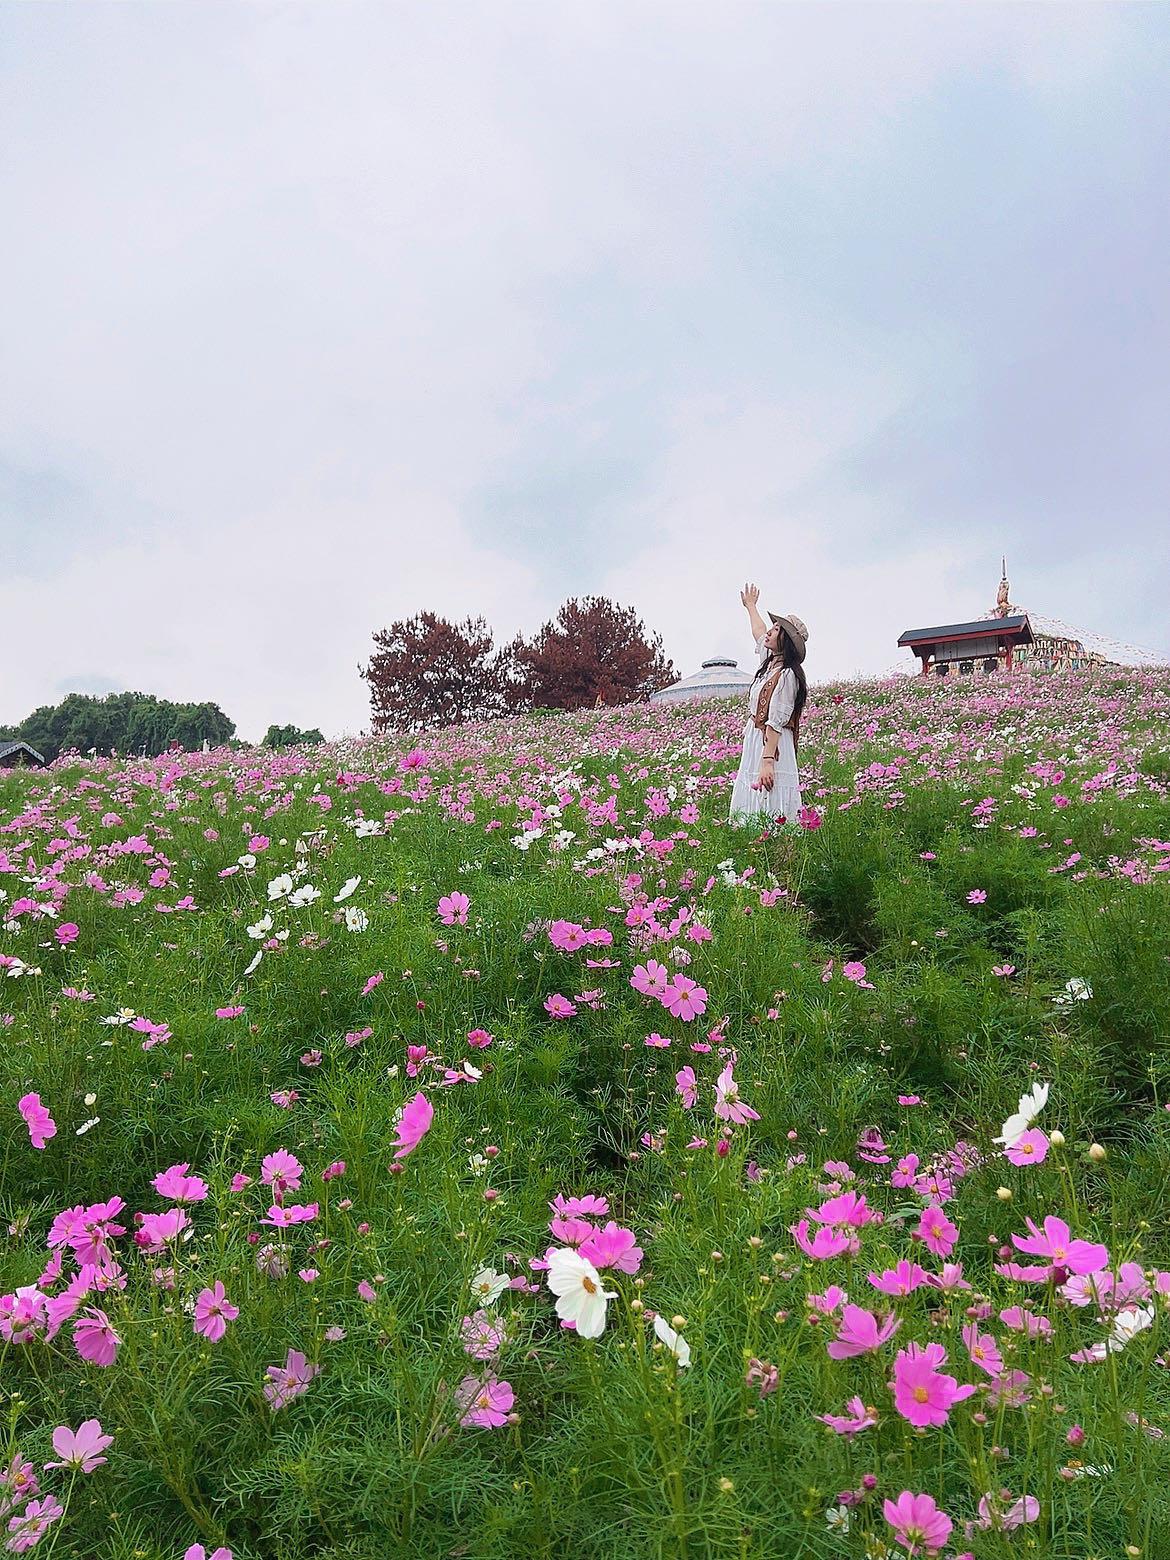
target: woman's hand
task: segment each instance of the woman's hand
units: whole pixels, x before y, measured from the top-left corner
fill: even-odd
[[[741,602],[749,611],[756,607],[760,593],[758,586],[751,584],[746,584],[741,593]]]
[[[759,778],[758,782],[759,788],[769,792],[773,788],[775,775],[775,760],[769,757],[763,757],[760,763]]]

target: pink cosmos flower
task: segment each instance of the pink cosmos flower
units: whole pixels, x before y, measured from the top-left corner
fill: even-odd
[[[463,1318],[461,1326],[461,1339],[465,1351],[471,1358],[482,1361],[493,1358],[499,1351],[506,1338],[506,1327],[493,1313],[478,1308],[472,1316]]]
[[[676,1075],[676,1090],[680,1097],[684,1108],[690,1110],[696,1102],[697,1096],[696,1076],[692,1067],[688,1066],[681,1069]]]
[[[299,1224],[312,1222],[318,1217],[319,1205],[315,1202],[308,1205],[285,1205],[275,1204],[269,1209],[268,1214],[259,1222],[277,1229],[290,1228]]]
[[[848,1225],[859,1228],[871,1223],[881,1221],[881,1214],[868,1206],[865,1195],[851,1190],[829,1198],[816,1210],[806,1209],[810,1217],[818,1223],[837,1226]]]
[[[198,1542],[190,1545],[184,1554],[183,1560],[233,1560],[232,1550],[224,1546],[219,1546],[209,1553],[205,1549],[204,1545]]]
[[[385,976],[383,972],[379,971],[367,979],[360,993],[363,997],[368,994],[385,980]]]
[[[980,1334],[977,1323],[972,1322],[962,1328],[962,1338],[972,1362],[992,1378],[1000,1376],[1003,1370],[1003,1358],[997,1341],[991,1333]]]
[[[855,1252],[860,1248],[856,1235],[846,1233],[832,1226],[826,1225],[819,1227],[813,1237],[809,1237],[810,1223],[809,1219],[803,1219],[790,1228],[790,1232],[798,1245],[806,1254],[816,1260],[826,1260],[846,1252]]]
[[[1016,967],[1009,963],[998,965],[992,967],[991,973],[995,976],[1003,978],[1010,978],[1016,971]]]
[[[82,1358],[104,1368],[114,1364],[121,1341],[105,1313],[99,1309],[87,1308],[86,1314],[75,1322],[73,1336],[74,1346]]]
[[[671,1014],[685,1022],[689,1022],[704,1013],[707,1006],[708,994],[706,990],[688,977],[676,975],[671,983],[667,986],[660,999]]]
[[[28,1127],[32,1148],[40,1150],[44,1148],[47,1141],[56,1135],[57,1127],[47,1108],[43,1105],[38,1093],[27,1093],[18,1102],[18,1109]]]
[[[661,999],[666,992],[670,979],[670,973],[665,965],[658,961],[649,958],[645,965],[636,965],[630,979],[630,985],[637,991],[646,995]]]
[[[627,1274],[635,1274],[640,1269],[643,1257],[643,1249],[637,1245],[634,1232],[619,1226],[612,1219],[602,1229],[591,1234],[579,1247],[580,1255],[588,1259],[598,1269],[610,1267]]]
[[[731,1063],[727,1063],[716,1082],[716,1094],[715,1113],[717,1117],[739,1124],[760,1119],[759,1114],[739,1099],[738,1088],[733,1076]]]
[[[14,1292],[0,1297],[0,1337],[18,1346],[29,1342],[43,1333],[48,1320],[47,1299],[35,1285],[20,1286]]]
[[[824,1315],[830,1315],[836,1312],[848,1299],[846,1291],[836,1285],[829,1285],[823,1293],[811,1293],[806,1297],[810,1309]]]
[[[481,1028],[477,1028],[470,1031],[467,1036],[468,1044],[476,1048],[486,1048],[492,1044],[494,1038],[491,1033]]]
[[[456,1407],[461,1412],[460,1425],[465,1428],[496,1428],[504,1425],[514,1403],[514,1393],[510,1384],[492,1377],[482,1382],[473,1377],[466,1377],[456,1391]]]
[[[245,1011],[244,1006],[227,1006],[215,1009],[215,1018],[222,1020],[229,1020],[234,1019],[242,1015]]]
[[[749,1387],[755,1386],[761,1399],[769,1395],[779,1387],[779,1371],[772,1363],[751,1357],[745,1376],[745,1384]]]
[[[106,1463],[107,1459],[99,1454],[111,1445],[114,1439],[112,1435],[104,1435],[98,1419],[90,1419],[83,1422],[76,1432],[65,1426],[59,1426],[53,1431],[52,1438],[53,1447],[61,1461],[45,1463],[45,1468],[69,1467],[86,1474],[93,1472],[100,1465]]]
[[[468,912],[471,902],[467,895],[460,892],[454,892],[441,898],[438,903],[437,912],[444,925],[467,924]]]
[[[1073,1238],[1066,1222],[1054,1216],[1044,1218],[1043,1233],[1030,1218],[1024,1219],[1031,1233],[1026,1237],[1012,1235],[1013,1244],[1022,1252],[1045,1257],[1053,1264],[1061,1267],[1074,1274],[1092,1273],[1108,1266],[1109,1260],[1108,1250],[1104,1245]]]
[[[966,897],[968,903],[973,904],[981,904],[986,902],[987,894],[985,890],[976,888],[969,892]]]
[[[219,1342],[226,1333],[226,1326],[229,1321],[234,1321],[239,1315],[238,1309],[227,1300],[223,1283],[217,1279],[212,1287],[203,1289],[196,1298],[194,1316],[194,1331],[212,1342]]]
[[[899,1160],[890,1177],[891,1185],[896,1188],[905,1188],[913,1186],[919,1163],[918,1155],[910,1154]]]
[[[912,1556],[927,1556],[937,1554],[946,1545],[953,1528],[953,1522],[947,1514],[939,1509],[931,1496],[903,1490],[897,1501],[885,1500],[883,1510],[886,1521],[892,1527],[894,1540]]]
[[[1016,1165],[1039,1164],[1046,1158],[1049,1147],[1049,1140],[1045,1133],[1038,1128],[1033,1127],[1025,1131],[1009,1146],[1005,1148],[1004,1153],[1011,1163]]]
[[[157,1253],[162,1251],[167,1243],[176,1239],[190,1223],[189,1216],[180,1208],[173,1208],[158,1214],[143,1214],[139,1216],[140,1222],[134,1236],[135,1246],[148,1253]]]
[[[653,1048],[668,1048],[671,1044],[671,1039],[662,1035],[657,1032],[653,1032],[645,1037],[645,1046]]]
[[[583,926],[564,920],[554,920],[548,927],[547,935],[552,946],[563,952],[575,952],[589,943]]]
[[[914,1095],[897,1095],[897,1103],[901,1106],[908,1107],[919,1106],[923,1104],[921,1097]]]
[[[294,1191],[300,1189],[303,1167],[294,1155],[285,1148],[280,1148],[262,1159],[262,1183],[271,1187],[275,1198],[279,1201],[287,1191]]]
[[[411,1153],[429,1130],[433,1119],[433,1107],[421,1091],[400,1108],[397,1119],[395,1142],[398,1146],[394,1160],[401,1160]]]
[[[937,1426],[946,1423],[952,1406],[972,1395],[976,1389],[973,1385],[960,1386],[954,1378],[937,1370],[946,1360],[946,1349],[939,1343],[928,1343],[924,1347],[912,1342],[907,1348],[899,1352],[895,1359],[893,1379],[890,1384],[897,1411],[915,1427]]]
[[[877,1424],[877,1414],[875,1409],[866,1406],[860,1396],[855,1396],[846,1402],[847,1413],[843,1416],[827,1414],[815,1416],[821,1421],[825,1423],[838,1434],[849,1438]]]
[[[587,1194],[577,1197],[566,1197],[559,1193],[549,1205],[551,1211],[564,1216],[607,1216],[610,1211],[607,1198],[597,1194]]]
[[[933,1255],[945,1258],[950,1256],[958,1239],[958,1230],[937,1204],[931,1204],[924,1210],[915,1234],[921,1239]]]
[[[553,993],[545,1001],[543,1005],[551,1017],[555,1019],[561,1019],[575,1016],[578,1010],[574,1003],[570,1001],[560,993]]]
[[[152,1184],[161,1197],[180,1204],[201,1202],[209,1196],[208,1184],[197,1176],[188,1176],[189,1164],[185,1162],[170,1167],[155,1177]]]
[[[839,1360],[877,1351],[900,1329],[901,1321],[891,1313],[885,1316],[880,1322],[874,1314],[854,1304],[847,1304],[843,1307],[836,1337],[827,1344],[828,1356]]]
[[[55,931],[55,936],[59,944],[63,947],[75,942],[79,935],[79,928],[75,923],[67,922],[58,926]]]
[[[34,1548],[52,1524],[64,1515],[64,1507],[51,1495],[39,1500],[32,1500],[25,1508],[24,1512],[10,1518],[7,1531],[10,1535],[5,1546],[9,1552],[20,1554]]]
[[[1052,1328],[1051,1323],[1047,1317],[1038,1315],[1021,1306],[1014,1306],[1002,1310],[999,1314],[1000,1321],[1012,1330],[1024,1332],[1032,1339],[1051,1334]]]
[[[347,1167],[345,1161],[338,1160],[332,1163],[321,1172],[322,1183],[327,1183],[344,1175]]]
[[[1010,1532],[1021,1526],[1038,1520],[1041,1508],[1038,1500],[1031,1496],[1020,1497],[1004,1509],[1002,1500],[989,1494],[982,1497],[978,1506],[978,1520],[965,1528],[968,1538],[974,1529],[990,1529],[1002,1532]]]
[[[893,1269],[888,1269],[877,1275],[869,1273],[868,1282],[881,1292],[893,1296],[899,1296],[909,1294],[927,1281],[927,1273],[917,1264],[902,1258]]]
[[[310,1383],[321,1371],[321,1366],[308,1363],[304,1354],[289,1347],[285,1365],[275,1365],[267,1368],[266,1374],[269,1379],[264,1384],[263,1393],[273,1413],[282,1409],[289,1403],[306,1392]]]

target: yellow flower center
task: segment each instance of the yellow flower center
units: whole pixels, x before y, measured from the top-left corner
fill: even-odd
[[[591,1279],[587,1276],[582,1276],[582,1286],[588,1293],[592,1295],[597,1293],[597,1287]]]
[[[928,1392],[926,1388],[921,1385],[913,1389],[912,1394],[913,1398],[920,1403],[926,1403],[928,1400]]]

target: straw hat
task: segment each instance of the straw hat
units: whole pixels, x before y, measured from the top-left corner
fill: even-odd
[[[807,648],[808,630],[802,620],[793,613],[785,616],[769,613],[772,622],[782,627],[787,634],[793,646],[797,661],[803,662]]]

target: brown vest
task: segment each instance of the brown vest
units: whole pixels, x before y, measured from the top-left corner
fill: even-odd
[[[762,734],[765,730],[767,725],[767,713],[773,693],[785,668],[781,667],[766,679],[760,691],[752,718],[755,726]],[[784,728],[793,731],[794,750],[798,755],[799,747],[799,723],[792,716],[786,723]]]

